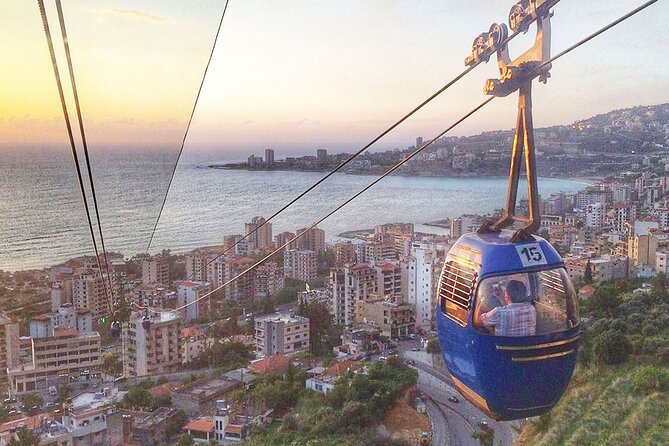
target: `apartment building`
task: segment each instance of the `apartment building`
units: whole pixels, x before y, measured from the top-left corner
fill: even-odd
[[[257,267],[254,271],[255,289],[255,297],[265,297],[273,295],[279,291],[284,287],[284,278],[282,268],[275,262],[267,262]]]
[[[255,321],[255,337],[256,353],[264,357],[280,354],[291,354],[300,351],[309,351],[309,319],[301,316],[274,313],[269,315],[257,318]]]
[[[207,282],[184,281],[179,284],[177,294],[177,303],[179,307],[189,305],[181,311],[184,321],[188,321],[210,313],[211,308],[211,297],[203,297],[212,290],[211,284]]]
[[[144,286],[157,285],[170,285],[170,272],[169,257],[161,255],[155,255],[150,260],[142,262],[142,283]]]
[[[74,398],[62,418],[63,425],[71,431],[72,437],[72,446],[121,445],[124,439],[123,430],[123,413],[114,407],[114,404],[119,398],[117,393],[105,389],[100,393],[84,393]]]
[[[307,282],[313,280],[317,277],[317,260],[315,251],[307,250],[299,250],[295,249],[285,251],[284,256],[284,276],[298,280]]]
[[[381,335],[393,339],[403,336],[408,335],[413,328],[415,321],[414,310],[413,305],[390,302],[381,299],[372,301],[360,301],[356,303],[356,323],[372,325],[381,331]]]
[[[144,329],[142,325],[142,315],[134,312],[130,322],[123,327],[122,340],[124,375],[128,377],[139,377],[157,373],[165,373],[177,370],[181,363],[182,340],[181,333],[182,318],[174,312],[166,313],[152,314],[151,323],[149,330]]]
[[[15,368],[20,362],[19,353],[19,321],[11,318],[4,314],[0,314],[0,384],[6,384],[8,381],[7,369]]]
[[[376,263],[373,267],[375,271],[377,284],[376,287],[376,293],[384,297],[389,297],[393,300],[402,300],[403,296],[402,289],[402,268],[399,262],[393,262],[388,261],[384,262]]]
[[[106,278],[100,275],[99,270],[90,268],[80,268],[72,277],[72,301],[76,308],[81,309],[90,309],[95,319],[109,313],[109,303],[106,289],[107,287]]]
[[[257,251],[270,250],[273,246],[272,227],[272,223],[266,223],[266,220],[262,217],[253,217],[252,221],[245,224],[245,235],[249,236],[247,239],[250,251]]]
[[[429,244],[417,242],[412,245],[412,256],[407,258],[403,265],[403,271],[405,275],[403,279],[404,296],[406,297],[406,302],[414,306],[415,310],[416,328],[423,330],[430,330],[433,321],[437,286],[441,264],[441,260],[435,247]]]
[[[9,383],[12,394],[21,394],[38,390],[45,390],[51,386],[67,382],[68,378],[86,376],[98,370],[102,364],[100,335],[96,332],[78,333],[76,328],[54,328],[52,336],[31,339],[32,355],[32,364],[18,365],[8,370]]]
[[[296,230],[296,234],[301,236],[296,241],[297,249],[315,251],[317,255],[324,253],[326,249],[325,236],[325,230],[318,228],[301,228]]]

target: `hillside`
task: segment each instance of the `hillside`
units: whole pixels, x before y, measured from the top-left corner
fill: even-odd
[[[553,411],[528,424],[517,444],[525,446],[534,446],[571,445],[575,446],[594,445],[620,446],[663,445],[669,444],[669,396],[666,391],[636,389],[635,383],[639,375],[644,373],[645,367],[639,365],[623,367],[601,367],[578,371],[571,384],[568,392]],[[665,374],[669,371],[664,367]]]
[[[652,281],[650,290],[644,291],[638,290],[639,283],[623,280],[600,285],[589,299],[583,302],[581,312],[583,332],[578,368],[566,394],[552,411],[527,423],[518,443],[523,446],[586,445],[624,446],[639,445],[669,445],[669,291],[666,276],[660,275]]]

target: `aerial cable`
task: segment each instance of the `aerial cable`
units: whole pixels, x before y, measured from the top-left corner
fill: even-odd
[[[444,92],[476,68],[484,60],[478,60],[463,71],[401,118],[348,158],[298,195],[244,236],[215,256],[207,261],[201,268],[202,271],[209,265],[235,248],[238,244],[252,236],[267,224],[299,200],[333,175],[338,172],[378,141]],[[518,35],[520,31],[516,31],[511,34],[503,41],[502,45],[505,45]],[[196,272],[194,271],[186,280],[192,279]]]
[[[222,25],[228,6],[230,0],[226,0],[221,16],[211,50],[201,81],[192,109],[183,137],[181,144],[168,184],[163,200],[146,249],[146,254],[149,251],[167,199],[180,160],[194,115],[203,87],[206,77],[220,33]]]
[[[114,299],[114,292],[112,284],[108,258],[107,257],[97,198],[96,194],[85,132],[74,72],[66,29],[61,0],[55,0],[61,31],[72,88],[82,142],[90,188],[93,201],[95,214],[97,223],[107,276],[107,280],[112,300]],[[112,303],[108,297],[107,302],[108,309],[112,311]]]
[[[100,261],[99,253],[89,207],[80,165],[66,103],[53,44],[52,38],[44,5],[43,0],[37,0],[46,37],[59,95],[66,126],[71,149],[83,203],[86,212],[87,220],[94,249],[99,273],[104,283],[103,270]],[[109,296],[106,285],[104,286],[106,299],[109,303]]]
[[[619,24],[641,11],[645,9],[658,1],[659,0],[650,0],[617,19],[574,44],[549,59],[538,66],[537,70],[542,68],[565,55],[584,44]]]
[[[412,153],[406,159],[402,160],[381,176],[312,225],[270,253],[236,276],[209,292],[186,304],[170,310],[163,311],[151,310],[154,313],[169,313],[182,310],[210,296],[217,291],[231,284],[279,252],[299,238],[311,229],[312,229],[370,188],[411,159],[449,131],[477,111],[492,101],[496,97],[492,96],[476,107],[457,121],[447,129]],[[559,53],[537,68],[538,69],[547,64],[558,59],[563,56],[615,26],[621,23],[633,15],[658,1],[659,0],[650,0],[616,20],[607,25]],[[518,33],[513,33],[507,40],[516,35]]]
[[[182,310],[208,297],[239,279],[275,255],[318,225],[364,193],[386,177],[394,172],[404,164],[412,159],[440,138],[493,100],[496,97],[490,97],[453,123],[452,125],[435,137],[421,146],[404,159],[397,163],[390,169],[343,202],[323,217],[282,245],[256,262],[254,264],[223,284],[199,297],[192,302],[187,303],[174,309],[161,311],[150,309],[148,310],[157,314],[167,313],[171,313]]]

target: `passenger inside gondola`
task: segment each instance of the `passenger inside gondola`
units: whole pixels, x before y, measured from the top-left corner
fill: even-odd
[[[536,311],[527,292],[527,288],[523,282],[516,280],[510,280],[507,285],[502,300],[503,306],[494,308],[488,312],[481,314],[481,321],[486,328],[494,330],[495,335],[502,336],[531,336],[535,334],[536,330],[536,322],[537,316]]]

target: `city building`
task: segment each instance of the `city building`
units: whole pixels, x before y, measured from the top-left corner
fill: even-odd
[[[72,300],[76,308],[81,309],[91,309],[94,318],[98,318],[109,313],[110,309],[110,302],[108,302],[106,278],[103,278],[98,269],[80,268],[72,278]]]
[[[460,217],[452,218],[450,222],[450,236],[455,239],[459,238],[461,236],[466,233],[470,232],[474,232],[478,229],[482,222],[482,218],[477,215],[471,215],[461,215]]]
[[[140,377],[160,373],[172,372],[178,369],[181,364],[181,355],[182,347],[181,330],[182,318],[175,313],[151,313],[149,331],[142,326],[142,314],[138,313],[133,314],[129,323],[124,325],[122,333],[122,342],[124,377]]]
[[[170,439],[167,432],[169,424],[178,422],[179,416],[179,409],[172,407],[161,407],[151,412],[124,411],[124,415],[129,415],[132,420],[131,436],[130,437],[133,444],[145,446],[156,445],[163,443],[167,444]]]
[[[185,256],[185,271],[187,280],[200,281],[208,281],[206,266],[213,257],[213,256],[210,252],[203,250],[195,250]]]
[[[0,314],[0,384],[7,384],[8,380],[7,370],[12,369],[20,364],[20,359],[19,355],[20,351],[19,342],[19,321],[11,318],[4,314]]]
[[[150,260],[146,260],[142,262],[142,284],[145,286],[156,285],[154,284],[169,286],[171,282],[170,279],[170,266],[169,257],[160,254],[152,257]]]
[[[240,376],[241,379],[235,379],[225,375],[220,378],[210,378],[196,381],[190,384],[178,388],[172,394],[172,402],[174,406],[184,411],[190,417],[197,416],[203,412],[217,400],[242,387],[243,383],[247,382],[251,382],[253,378],[248,370],[242,368]]]
[[[417,329],[427,330],[431,328],[434,315],[435,301],[437,292],[438,280],[443,259],[439,258],[436,248],[431,245],[417,242],[412,245],[412,256],[407,258],[403,263],[405,276],[403,280],[404,294],[407,303],[412,304],[415,309],[415,325]]]
[[[632,266],[648,265],[652,268],[655,268],[656,253],[658,249],[658,238],[649,234],[644,235],[639,235],[628,238],[628,252],[627,256],[631,259]]]
[[[59,387],[73,381],[88,380],[92,374],[99,370],[102,364],[100,335],[96,332],[78,333],[76,328],[55,328],[49,337],[31,338],[32,361],[28,364],[16,365],[8,370],[9,383],[12,394],[21,394],[34,391],[45,390],[52,386]]]
[[[76,309],[70,304],[66,304],[52,312],[35,316],[29,321],[29,330],[31,338],[41,338],[52,337],[57,329],[74,329],[80,334],[93,333],[93,320],[91,311],[87,309]]]
[[[369,324],[379,329],[382,336],[393,339],[408,335],[416,323],[413,305],[390,302],[385,300],[379,299],[380,300],[360,301],[356,303],[356,323],[363,324]]]
[[[224,287],[224,295],[226,299],[241,300],[252,299],[255,295],[255,276],[253,272],[246,274],[242,274],[255,263],[254,259],[249,257],[233,257],[227,259],[225,263],[225,282],[231,282]]]
[[[181,311],[185,321],[189,321],[198,317],[209,314],[211,307],[211,296],[203,297],[211,292],[212,288],[211,284],[207,282],[202,282],[184,281],[179,284],[177,294],[177,305],[180,307],[189,305]]]
[[[272,249],[273,245],[272,228],[272,223],[266,222],[265,218],[257,216],[253,218],[251,222],[245,224],[245,234],[247,238],[249,249],[251,251],[266,251]]]
[[[354,324],[355,320],[355,306],[357,301],[366,301],[373,294],[377,293],[377,279],[375,269],[369,265],[365,264],[358,264],[331,271],[331,278],[330,283],[332,295],[332,311],[338,323],[346,325]]]
[[[266,149],[265,152],[265,164],[267,168],[273,168],[275,163],[274,154],[274,150],[272,149]]]
[[[75,397],[68,406],[62,418],[62,424],[72,432],[72,446],[119,445],[123,443],[123,416],[122,411],[116,409],[114,405],[120,398],[117,392],[106,389],[102,392],[96,393],[84,393]]]
[[[267,357],[274,355],[292,354],[299,351],[309,351],[309,319],[304,317],[293,315],[274,313],[266,316],[259,317],[255,319],[255,336],[256,354]]]
[[[239,234],[234,235],[228,235],[224,237],[224,251],[228,254],[232,254],[242,256],[248,255],[249,248],[247,240],[243,239],[243,235]]]
[[[350,242],[340,242],[335,244],[335,264],[337,267],[341,267],[347,264],[353,265],[353,264],[357,263],[356,249],[356,245]]]
[[[318,228],[301,228],[296,230],[296,234],[300,237],[295,241],[297,249],[302,250],[309,250],[314,251],[318,254],[322,254],[326,251],[325,236],[325,231]]]
[[[314,280],[317,276],[317,259],[316,252],[311,250],[302,250],[294,249],[285,251],[284,256],[284,275],[285,277],[307,282]]]
[[[386,261],[373,264],[373,267],[375,271],[377,283],[375,293],[385,298],[389,297],[394,301],[403,301],[402,274],[402,268],[399,262],[394,262]]]
[[[317,160],[319,165],[324,167],[327,163],[328,159],[327,150],[325,149],[317,149]]]
[[[253,272],[254,276],[254,283],[255,296],[260,298],[274,295],[284,287],[284,277],[282,269],[276,262],[268,261],[255,268]]]
[[[297,249],[297,240],[291,242],[296,236],[296,234],[288,231],[277,234],[274,238],[276,248],[280,248],[282,246],[286,245],[284,249]]]

